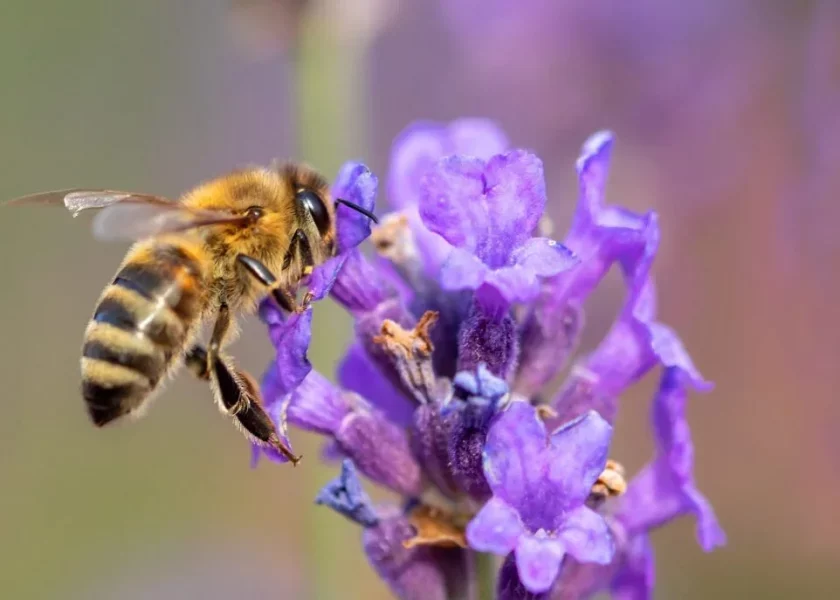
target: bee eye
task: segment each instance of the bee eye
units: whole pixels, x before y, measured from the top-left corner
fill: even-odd
[[[297,190],[296,197],[296,202],[310,213],[321,235],[325,234],[329,226],[329,214],[322,200],[316,193],[311,190],[305,189]]]
[[[261,206],[251,206],[245,211],[245,215],[251,219],[256,220],[263,216],[264,210]]]

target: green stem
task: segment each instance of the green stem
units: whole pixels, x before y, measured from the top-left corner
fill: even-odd
[[[363,39],[341,43],[318,18],[308,15],[301,24],[298,47],[295,56],[293,89],[294,99],[294,118],[297,131],[296,158],[309,163],[331,180],[344,160],[363,157],[365,139],[366,69],[367,44]],[[347,545],[357,543],[358,532],[348,526],[337,533],[335,523],[329,520],[322,509],[309,515],[311,520],[309,526],[311,537],[307,546],[312,598],[340,598],[346,595],[346,581],[351,577],[352,563],[348,562],[344,549]],[[318,315],[326,330],[343,328],[348,331],[347,320],[332,307],[324,307]],[[313,351],[313,359],[329,365],[338,360],[340,343]],[[322,469],[310,464],[306,471],[309,478],[307,488],[315,489],[327,476]]]
[[[495,593],[497,570],[495,556],[491,554],[474,552],[477,595],[478,600],[493,600],[495,597]]]

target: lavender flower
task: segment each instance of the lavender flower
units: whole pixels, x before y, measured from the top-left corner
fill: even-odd
[[[492,123],[468,119],[446,126],[423,124],[408,129],[396,142],[389,192],[396,211],[384,217],[372,237],[379,256],[370,259],[355,247],[369,235],[369,223],[339,211],[340,254],[314,272],[310,285],[317,300],[329,294],[354,316],[356,339],[339,367],[339,387],[312,369],[305,356],[311,336],[311,311],[285,318],[270,304],[262,310],[278,355],[263,381],[267,408],[283,432],[287,423],[327,436],[333,453],[344,458],[341,477],[323,490],[317,499],[364,527],[363,548],[374,568],[399,598],[476,598],[475,573],[482,552],[506,557],[496,583],[498,598],[581,598],[607,588],[621,598],[648,598],[653,586],[653,560],[647,533],[684,513],[696,516],[700,546],[709,551],[725,539],[707,500],[698,492],[693,475],[693,449],[684,412],[688,388],[709,389],[674,332],[656,320],[655,287],[649,272],[660,240],[656,214],[638,215],[604,203],[603,195],[612,142],[610,133],[598,133],[585,143],[578,165],[581,199],[564,243],[534,236],[546,203],[541,161],[524,150],[508,150],[505,137]],[[622,393],[644,374],[660,366],[663,381],[651,407],[657,455],[628,485],[619,464],[607,459],[617,406]],[[583,324],[583,303],[613,265],[620,267],[629,293],[607,337],[591,352],[577,359],[558,395],[543,404],[541,390],[571,358]],[[344,168],[335,191],[372,210],[376,179],[360,164]],[[400,494],[403,505],[373,509],[355,472]]]
[[[515,402],[501,414],[488,435],[484,450],[484,471],[494,495],[481,509],[467,527],[467,538],[472,548],[505,556],[515,549],[518,572],[526,588],[537,593],[548,590],[556,580],[563,557],[567,553],[582,562],[609,564],[614,554],[613,542],[603,517],[584,505],[595,483],[605,467],[612,428],[594,411],[556,430],[549,437],[533,406],[524,402]]]

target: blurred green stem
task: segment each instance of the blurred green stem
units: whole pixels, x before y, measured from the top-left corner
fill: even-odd
[[[367,97],[366,72],[367,44],[365,40],[339,41],[340,35],[327,32],[324,23],[310,19],[304,19],[297,55],[295,91],[298,159],[315,163],[315,167],[330,178],[344,161],[365,156],[366,137]]]
[[[474,553],[476,579],[477,585],[477,598],[480,600],[493,600],[495,596],[496,570],[495,556],[487,553],[479,553]]]
[[[344,160],[364,157],[366,130],[366,72],[367,40],[348,40],[330,29],[330,24],[309,14],[302,20],[298,48],[295,56],[293,89],[295,110],[294,118],[297,135],[297,159],[308,162],[331,180]],[[315,511],[310,528],[313,537],[307,547],[311,598],[346,598],[346,582],[353,577],[348,571],[355,568],[343,548],[358,542],[358,533],[352,526],[337,528],[323,511]],[[338,336],[338,343],[312,351],[316,362],[335,365],[343,348],[342,338]],[[342,330],[343,316],[333,305],[321,309],[318,317],[326,330]],[[311,464],[306,472],[310,478],[306,490],[317,489],[326,478],[324,469]],[[309,453],[316,457],[317,450]],[[362,553],[360,547],[353,552]]]

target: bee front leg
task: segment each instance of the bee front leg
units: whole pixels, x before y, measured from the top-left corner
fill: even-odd
[[[309,276],[315,266],[311,245],[308,238],[302,229],[297,229],[293,235],[292,240],[283,260],[283,270],[289,268],[295,255],[299,253],[301,258],[302,268],[302,272],[304,276]]]
[[[247,255],[239,254],[237,259],[248,271],[254,277],[269,288],[271,294],[280,307],[289,312],[298,312],[300,309],[295,298],[286,290],[280,287],[280,284],[275,276],[263,263],[256,259]]]
[[[234,417],[243,431],[257,443],[274,448],[296,465],[301,457],[296,455],[280,440],[273,422],[263,408],[258,385],[248,373],[237,369],[229,360],[216,356],[211,365],[208,351],[199,346],[195,346],[186,354],[185,363],[197,377],[210,382],[218,404],[225,409],[227,413]]]

